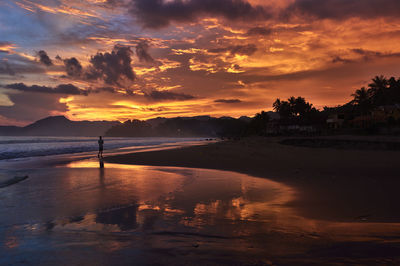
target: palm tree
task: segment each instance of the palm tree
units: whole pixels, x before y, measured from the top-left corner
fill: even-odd
[[[388,97],[391,99],[390,104],[393,104],[400,103],[400,78],[398,79],[391,77],[388,81],[389,86],[389,90]]]
[[[370,100],[370,94],[368,90],[364,87],[362,87],[362,88],[355,91],[356,92],[351,95],[352,96],[355,98],[352,101],[353,104],[357,104],[359,105],[364,103]]]
[[[372,101],[372,102],[375,106],[386,105],[387,100],[388,100],[386,96],[388,93],[388,89],[389,83],[387,79],[383,76],[376,76],[373,80],[372,78],[373,83],[369,84],[369,88],[368,92],[370,93],[370,97]]]
[[[368,91],[365,87],[361,87],[363,88],[356,90],[354,94],[351,95],[354,97],[354,98],[351,103],[359,107],[360,110],[362,114],[365,114],[370,109],[371,105],[371,94],[369,89]]]
[[[288,102],[290,106],[290,111],[292,115],[297,116],[298,114],[296,108],[296,98],[292,96],[293,97],[288,98]]]
[[[374,91],[383,90],[387,88],[388,86],[388,81],[385,76],[380,75],[382,76],[377,76],[371,80],[373,81],[373,82],[369,84],[369,86],[370,90]]]
[[[281,116],[281,118],[285,119],[289,118],[292,114],[292,108],[289,102],[287,101],[282,101],[278,98],[273,104],[273,107],[276,112]]]
[[[281,105],[281,101],[278,97],[275,102],[273,104],[273,108],[275,111],[276,112],[280,113],[279,112]]]
[[[312,104],[311,104],[304,99],[306,98],[299,97],[294,100],[294,104],[293,109],[295,114],[302,117],[311,111],[312,107]]]
[[[257,134],[261,134],[262,135],[266,134],[267,125],[270,119],[269,114],[263,111],[261,113],[257,113],[250,123],[250,128],[252,128]]]

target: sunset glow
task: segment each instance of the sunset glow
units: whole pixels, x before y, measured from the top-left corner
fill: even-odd
[[[187,1],[141,0],[6,0],[0,2],[0,125],[24,125],[53,114],[62,114],[73,120],[120,120],[203,115],[240,117],[244,115],[251,116],[262,110],[271,110],[274,99],[302,96],[319,108],[338,105],[349,101],[354,90],[368,84],[374,75],[399,76],[400,46],[399,2],[394,0],[375,1],[299,0],[237,0],[210,1],[192,0]]]

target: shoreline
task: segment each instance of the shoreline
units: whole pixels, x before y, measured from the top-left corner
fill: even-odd
[[[111,163],[199,168],[233,171],[257,177],[266,178],[291,186],[299,193],[296,200],[290,204],[297,209],[302,216],[315,219],[347,222],[358,221],[367,217],[368,222],[400,222],[400,207],[394,202],[399,202],[400,198],[397,187],[400,187],[400,179],[397,175],[400,171],[400,166],[397,159],[400,155],[400,151],[362,150],[302,147],[285,145],[279,143],[283,138],[266,138],[259,137],[243,139],[236,141],[225,141],[194,147],[189,147],[163,151],[155,151],[135,153],[105,157],[103,161]]]
[[[6,264],[20,261],[20,257],[28,257],[30,262],[51,265],[64,261],[74,264],[94,263],[102,255],[120,259],[122,266],[143,260],[152,264],[197,264],[217,261],[221,264],[256,265],[268,260],[272,264],[326,264],[333,263],[384,264],[389,260],[395,264],[399,261],[400,240],[400,224],[397,167],[393,162],[399,156],[398,152],[333,150],[280,145],[280,138],[252,138],[236,141],[224,141],[206,145],[108,156],[102,169],[98,158],[82,159],[67,164],[47,165],[42,168],[29,169],[31,175],[26,181],[6,188],[0,206],[4,213],[16,214],[2,217],[0,234],[9,234],[0,250]],[[56,259],[48,255],[50,251],[59,254]],[[325,169],[333,164],[343,164],[331,169]],[[201,168],[226,170],[216,171]],[[357,169],[364,164],[364,170]]]
[[[55,166],[64,165],[74,161],[84,160],[97,157],[97,150],[93,151],[89,151],[73,153],[65,153],[52,155],[48,155],[7,159],[0,160],[0,170],[28,169],[33,168],[51,167]],[[154,151],[174,149],[189,146],[205,145],[205,142],[209,143],[209,141],[203,140],[198,140],[196,141],[187,141],[164,143],[157,145],[130,146],[121,148],[113,149],[109,149],[105,152],[104,156],[109,156],[127,154],[139,152]]]

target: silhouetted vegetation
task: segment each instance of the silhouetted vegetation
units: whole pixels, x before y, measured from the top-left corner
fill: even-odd
[[[325,106],[324,111],[330,119],[326,122],[337,130],[346,130],[352,133],[361,133],[374,134],[381,133],[396,134],[400,133],[400,80],[393,77],[389,78],[382,76],[376,76],[368,86],[367,88],[363,87],[355,91],[352,95],[353,99],[344,105],[331,108]]]
[[[355,107],[358,114],[364,114],[371,111],[377,107],[391,105],[400,104],[400,80],[393,77],[388,79],[383,76],[376,76],[369,85],[367,89],[363,87],[351,95],[355,98],[349,103]]]
[[[314,134],[341,132],[350,133],[369,133],[373,134],[380,133],[400,133],[400,80],[393,77],[388,79],[383,76],[376,76],[368,86],[358,89],[351,95],[353,99],[347,103],[334,107],[325,107],[321,110],[316,109],[313,105],[301,97],[291,97],[285,101],[278,98],[273,104],[273,108],[278,115],[279,113],[279,118],[271,120],[263,118],[264,111],[256,115],[250,123],[246,132],[247,134],[256,135],[275,135],[301,133]]]
[[[121,137],[194,137],[192,136],[201,137],[213,137],[232,138],[243,135],[246,129],[247,123],[239,119],[224,117],[226,118],[199,117],[185,118],[178,117],[176,118],[167,119],[161,123],[155,126],[150,125],[148,122],[138,120],[128,121],[120,125],[112,127],[106,134],[106,136]]]
[[[291,97],[286,101],[282,101],[278,98],[273,104],[274,109],[280,116],[280,120],[283,121],[301,124],[318,124],[322,122],[324,117],[321,114],[313,105],[305,100],[305,98],[300,97],[294,98],[296,97]]]
[[[267,131],[267,127],[269,122],[271,118],[270,117],[267,112],[262,111],[261,113],[257,113],[247,126],[246,133],[246,135],[265,135]]]
[[[378,133],[376,129],[381,129],[386,127],[393,128],[400,123],[400,80],[393,77],[388,79],[382,76],[376,76],[368,86],[358,89],[351,95],[353,99],[347,103],[336,107],[324,107],[322,111],[317,109],[303,97],[291,97],[286,100],[276,99],[272,106],[275,112],[268,112],[262,111],[250,119],[236,119],[228,117],[220,118],[214,118],[205,116],[188,118],[176,118],[166,119],[154,126],[147,122],[136,120],[128,121],[120,125],[116,125],[107,132],[106,136],[137,137],[155,136],[186,137],[197,136],[231,138],[253,135],[285,135],[302,134],[311,135],[341,131],[348,133]]]
[[[71,121],[63,117],[48,117],[25,127],[16,127],[6,126],[0,127],[0,135],[51,135],[96,136],[101,135],[106,131],[105,136],[124,137],[206,137],[235,138],[252,135],[289,135],[298,134],[307,135],[341,133],[351,133],[374,134],[378,133],[391,134],[400,134],[400,80],[393,77],[376,76],[368,86],[358,89],[351,95],[352,99],[345,104],[334,107],[325,107],[321,110],[317,109],[303,97],[291,97],[286,100],[276,99],[272,106],[274,111],[262,111],[251,118],[247,117],[242,117],[238,119],[227,117],[215,118],[207,116],[168,118],[158,118],[145,121],[137,120],[129,120],[123,123],[101,121],[97,122],[81,121]]]

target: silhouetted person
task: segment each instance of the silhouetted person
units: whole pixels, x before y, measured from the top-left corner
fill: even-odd
[[[99,136],[98,144],[99,146],[98,158],[103,158],[103,146],[104,142],[102,138],[102,136]]]

